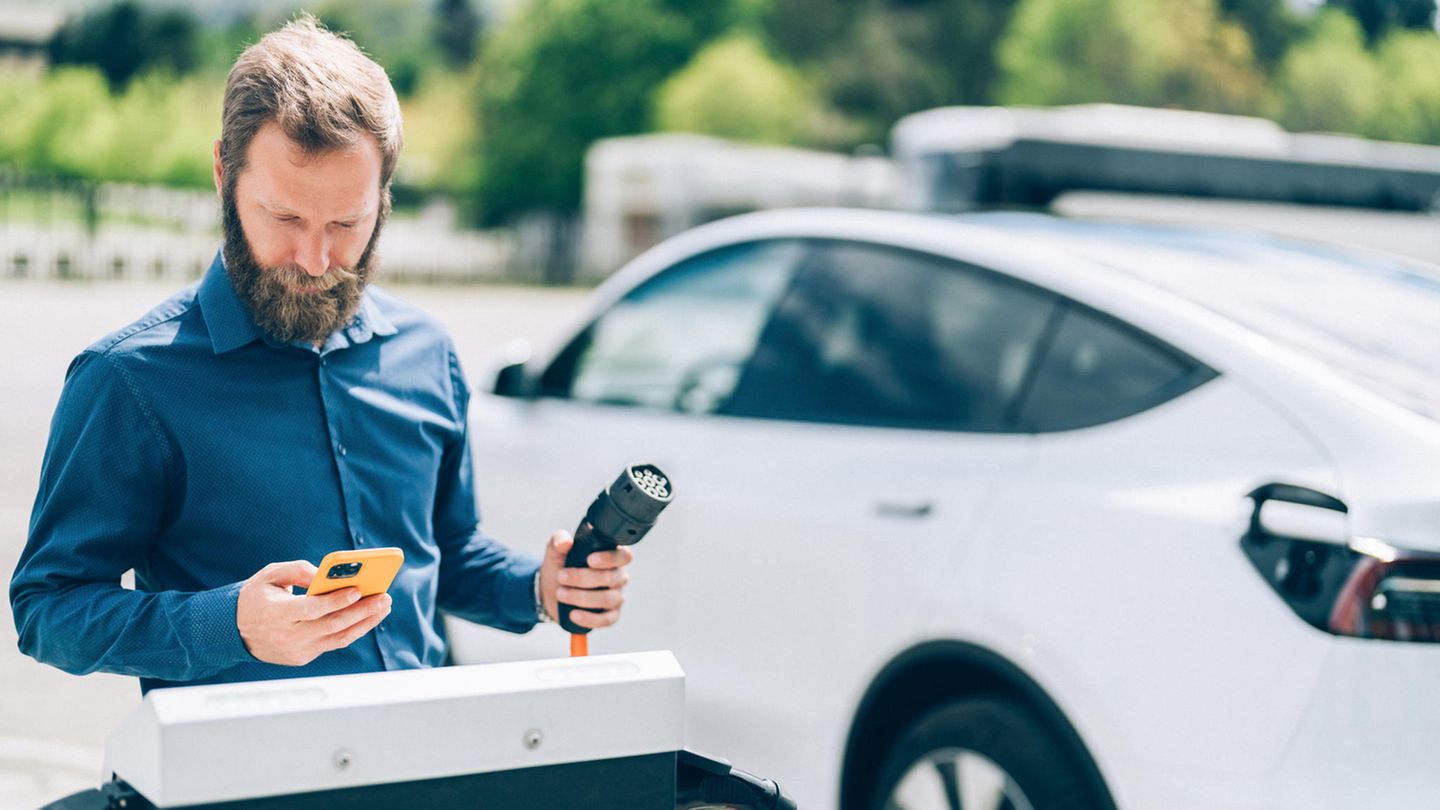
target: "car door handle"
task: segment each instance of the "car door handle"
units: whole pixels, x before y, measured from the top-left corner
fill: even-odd
[[[907,519],[921,519],[930,516],[934,508],[933,500],[911,502],[881,501],[876,502],[876,511],[879,516],[883,517]]]

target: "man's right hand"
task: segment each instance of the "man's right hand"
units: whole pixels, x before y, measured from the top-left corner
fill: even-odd
[[[235,621],[247,650],[258,660],[281,665],[300,666],[309,663],[324,652],[346,647],[379,624],[391,611],[391,598],[387,593],[360,598],[357,588],[346,588],[316,596],[299,596],[292,593],[292,586],[308,587],[317,571],[316,567],[305,560],[268,564],[244,583],[239,593]]]

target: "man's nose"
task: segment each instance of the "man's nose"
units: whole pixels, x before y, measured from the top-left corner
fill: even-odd
[[[316,235],[307,235],[297,251],[296,261],[310,277],[322,277],[329,267],[329,238],[323,231]]]

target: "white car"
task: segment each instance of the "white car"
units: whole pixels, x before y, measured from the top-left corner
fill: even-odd
[[[1256,810],[1435,806],[1440,787],[1440,505],[1440,272],[1395,258],[1249,234],[990,213],[959,217],[856,210],[803,210],[748,214],[687,232],[636,259],[594,293],[592,312],[558,345],[500,373],[497,394],[476,394],[470,415],[487,530],[501,539],[543,538],[633,461],[653,462],[671,476],[676,498],[639,549],[622,623],[592,635],[591,653],[673,649],[687,674],[687,744],[779,782],[807,809],[1134,808]],[[451,622],[457,661],[564,655],[558,630],[518,637]]]

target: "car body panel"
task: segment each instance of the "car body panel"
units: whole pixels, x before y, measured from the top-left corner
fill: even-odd
[[[731,243],[768,239],[855,240],[931,253],[1013,276],[1128,322],[1210,366],[1219,376],[1170,401],[1120,421],[1078,430],[1036,434],[981,434],[813,424],[480,395],[472,403],[472,431],[489,532],[535,552],[551,529],[571,527],[595,493],[625,463],[650,460],[672,475],[677,499],[639,552],[623,621],[591,642],[607,652],[673,648],[690,683],[687,742],[778,780],[806,806],[837,805],[845,743],[866,691],[879,673],[906,651],[930,641],[954,640],[985,648],[1013,663],[1049,695],[1084,741],[1121,808],[1299,808],[1316,794],[1302,780],[1333,783],[1318,747],[1350,722],[1378,734],[1345,706],[1368,706],[1384,697],[1348,693],[1373,686],[1418,696],[1437,673],[1435,651],[1381,642],[1362,647],[1311,628],[1285,606],[1240,550],[1255,486],[1278,482],[1314,488],[1347,502],[1351,532],[1440,551],[1440,488],[1432,472],[1440,462],[1440,426],[1336,376],[1330,369],[1197,304],[1109,268],[1092,252],[1067,250],[1063,235],[1034,238],[1004,221],[869,211],[812,210],[750,214],[700,228],[664,243],[632,262],[595,291],[590,312],[562,341],[536,354],[532,374],[544,368],[571,338],[643,280],[685,258]],[[564,645],[558,631],[511,637],[453,622],[454,655],[466,662],[553,655]],[[1409,743],[1440,744],[1440,726],[1398,725]],[[1365,649],[1402,663],[1392,675],[1365,670]],[[1418,795],[1435,782],[1412,773],[1396,795]],[[1323,797],[1315,806],[1347,806]]]

